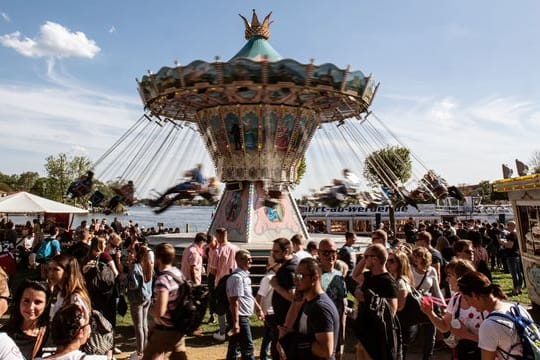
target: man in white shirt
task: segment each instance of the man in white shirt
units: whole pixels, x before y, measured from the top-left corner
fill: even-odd
[[[304,246],[305,240],[303,235],[301,234],[295,234],[291,239],[293,246],[294,255],[298,260],[299,261],[307,257],[312,257],[310,253],[304,250]]]

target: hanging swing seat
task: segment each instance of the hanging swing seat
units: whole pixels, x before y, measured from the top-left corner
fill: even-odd
[[[178,193],[174,196],[165,196],[162,200],[158,202],[154,200],[149,203],[150,206],[155,207],[154,213],[159,214],[167,210],[170,206],[174,205],[176,201],[181,200],[186,200],[191,201],[197,195],[196,191],[189,190],[185,190]]]
[[[94,207],[97,206],[102,203],[105,198],[105,195],[98,190],[97,190],[90,196],[89,201]]]
[[[87,176],[82,176],[76,180],[72,182],[68,188],[67,193],[68,196],[71,196],[71,198],[79,198],[84,196],[90,193],[92,189],[92,181],[90,178],[89,180]]]

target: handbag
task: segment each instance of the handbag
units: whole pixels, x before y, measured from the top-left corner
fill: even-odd
[[[113,349],[114,345],[114,329],[110,322],[97,310],[92,310],[90,318],[91,334],[88,340],[81,348],[82,351],[88,354],[99,355],[107,355],[107,352]]]
[[[420,283],[416,288],[410,287],[410,291],[407,295],[405,305],[403,309],[398,312],[398,318],[402,327],[407,327],[418,324],[423,323],[429,323],[430,321],[427,315],[421,310],[422,294],[418,290],[423,283],[428,273],[425,273]]]

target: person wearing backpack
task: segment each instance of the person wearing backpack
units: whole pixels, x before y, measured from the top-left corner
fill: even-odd
[[[150,306],[149,313],[152,318],[155,325],[149,336],[147,345],[143,353],[143,360],[151,360],[170,352],[170,358],[174,359],[187,360],[185,340],[185,333],[177,329],[172,320],[172,314],[176,309],[179,292],[180,283],[174,278],[183,279],[183,275],[179,269],[173,265],[176,253],[173,245],[168,243],[161,243],[154,248],[155,262],[158,273],[153,286],[152,304]]]
[[[458,280],[458,286],[463,297],[470,305],[481,311],[490,312],[480,326],[479,331],[478,347],[482,350],[482,360],[501,359],[540,359],[540,348],[534,342],[538,343],[540,334],[530,315],[522,306],[504,301],[507,297],[499,285],[491,283],[486,276],[478,272],[468,272]],[[524,333],[525,327],[529,336]]]
[[[100,311],[107,320],[115,327],[116,321],[116,300],[114,296],[115,284],[115,280],[119,273],[112,258],[108,253],[104,252],[106,240],[102,237],[94,237],[91,241],[89,253],[83,263],[82,272],[85,279],[86,287],[91,300],[93,309]]]
[[[41,278],[46,279],[47,278],[48,266],[49,261],[55,256],[61,254],[61,247],[60,242],[55,238],[58,236],[59,230],[57,226],[53,224],[49,224],[46,228],[46,234],[41,242],[37,245],[36,252],[36,262],[40,264]]]

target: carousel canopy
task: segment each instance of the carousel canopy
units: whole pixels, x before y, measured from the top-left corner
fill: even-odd
[[[15,214],[38,213],[70,213],[85,214],[89,212],[87,210],[68,205],[41,197],[25,192],[20,192],[1,198],[0,199],[0,213]]]
[[[282,56],[275,50],[267,40],[259,36],[255,36],[250,39],[244,46],[230,61],[239,58],[248,58],[252,60],[257,61],[267,60],[273,62],[281,60]]]

